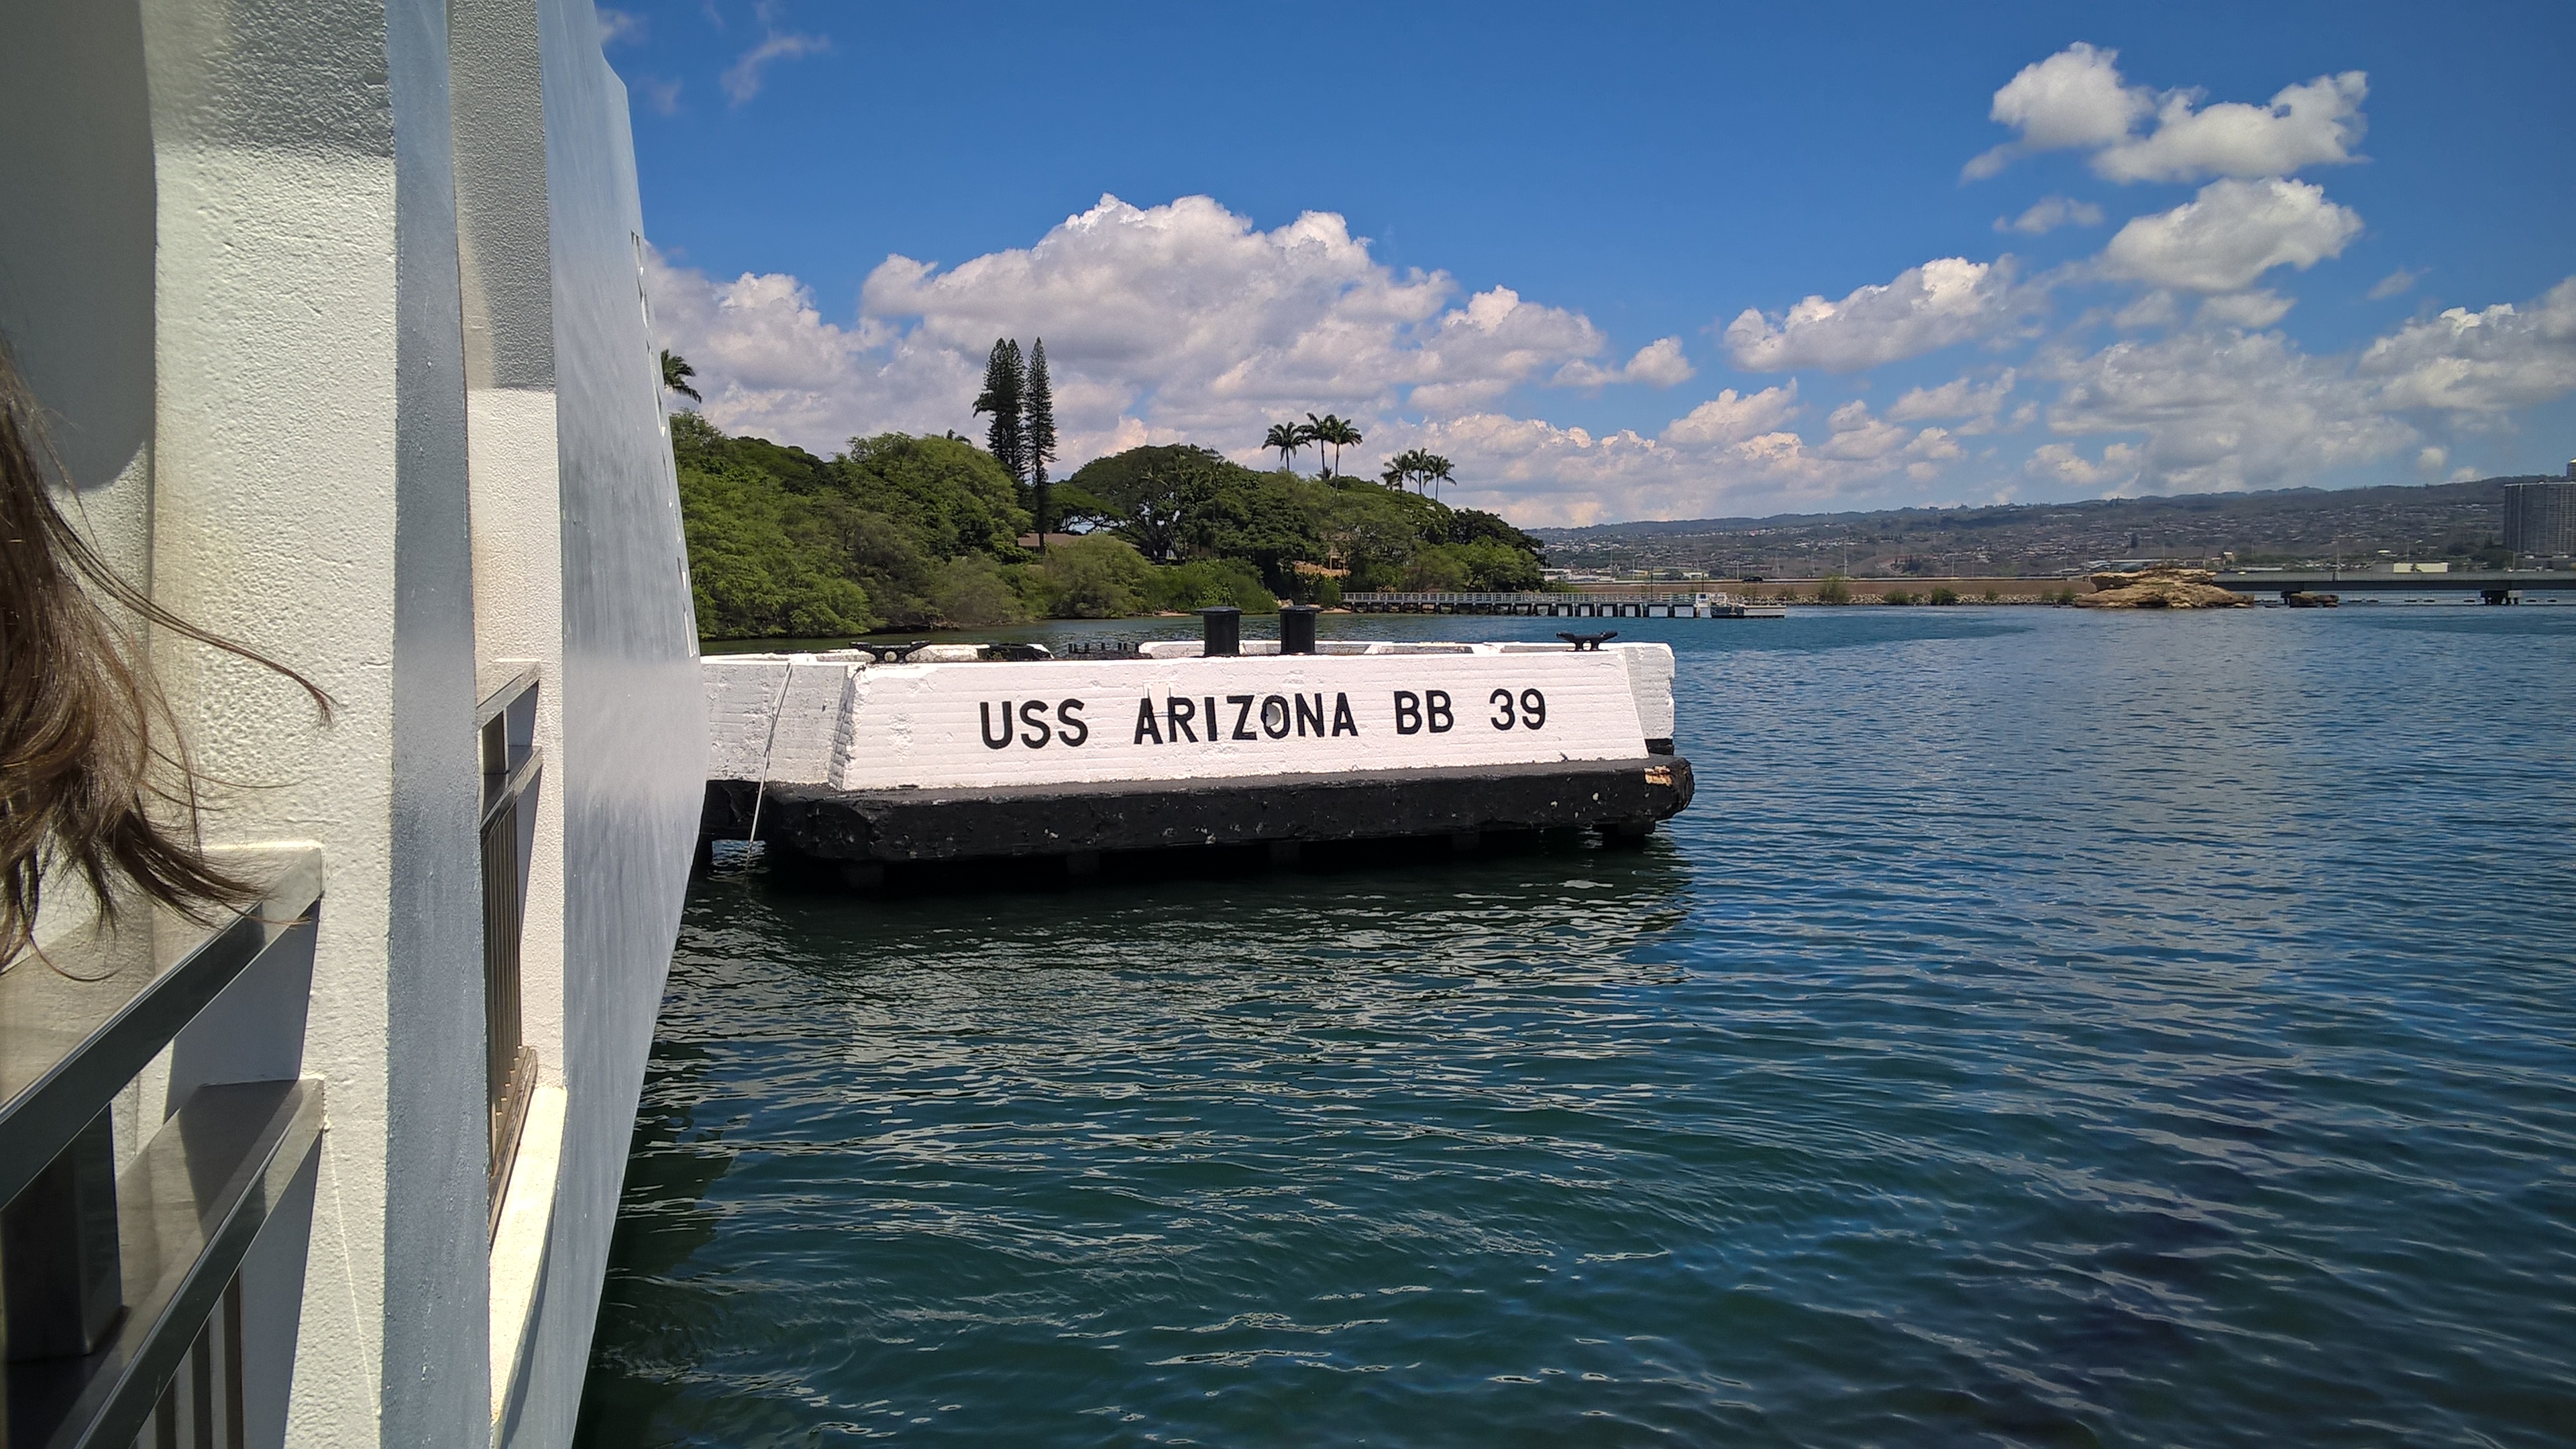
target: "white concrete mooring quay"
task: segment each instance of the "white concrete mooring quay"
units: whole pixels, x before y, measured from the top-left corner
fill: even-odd
[[[1692,799],[1691,766],[1673,753],[1673,656],[1668,646],[1580,634],[1570,642],[1443,643],[1314,641],[1310,609],[1283,615],[1283,640],[1240,640],[1229,610],[1212,611],[1205,640],[1147,643],[1129,658],[1056,658],[1033,646],[941,645],[705,658],[712,741],[701,856],[719,839],[757,839],[786,860],[823,867],[854,887],[882,885],[889,870],[977,861],[1049,862],[1076,877],[1099,872],[1105,859],[1155,852],[1249,849],[1285,864],[1310,847],[1417,839],[1469,850],[1496,836],[1588,828],[1618,840],[1640,840]]]

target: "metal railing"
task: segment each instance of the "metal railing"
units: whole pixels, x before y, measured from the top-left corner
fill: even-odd
[[[535,1052],[524,1043],[522,1028],[522,953],[523,919],[535,827],[535,796],[542,774],[542,754],[534,742],[539,683],[538,667],[528,663],[485,694],[477,713],[483,781],[480,833],[484,948],[488,1138],[487,1197],[491,1230],[497,1231],[506,1185],[536,1074]]]
[[[1141,658],[1146,637],[1138,634],[1104,634],[1057,640],[1054,647],[1058,658],[1081,660],[1124,660]]]
[[[242,1295],[237,1272],[261,1228],[319,1147],[324,1089],[318,1080],[282,1080],[194,1085],[118,1173],[110,1104],[230,986],[311,946],[323,881],[318,852],[300,851],[270,860],[276,881],[252,909],[201,925],[156,912],[116,933],[100,933],[23,956],[0,974],[0,1257],[0,1322],[6,1328],[6,1442],[12,1446],[103,1446],[146,1443],[240,1444],[243,1418]],[[185,1049],[173,1057],[171,1097],[188,1087]]]

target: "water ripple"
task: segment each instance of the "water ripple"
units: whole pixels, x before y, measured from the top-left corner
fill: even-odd
[[[1456,865],[876,903],[788,893],[747,872],[702,881],[690,904],[641,1112],[581,1437],[591,1445],[807,1445],[871,1439],[1044,1443],[2556,1443],[2576,1422],[2576,853],[2567,849],[2576,611],[2383,608],[2156,620],[2029,610],[1806,611],[1777,625],[1640,624],[1681,649],[1682,746],[1701,770],[1701,803],[1642,852],[1572,848]],[[1509,621],[1441,621],[1442,634],[1527,632]]]

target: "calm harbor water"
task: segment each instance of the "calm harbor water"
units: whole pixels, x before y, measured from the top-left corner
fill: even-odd
[[[2550,1444],[2576,1429],[2576,608],[2350,607],[2334,612],[2108,617],[2026,608],[1796,610],[1788,621],[1619,621],[1679,652],[1680,748],[1699,768],[1699,803],[1641,851],[1565,845],[1485,860],[881,900],[792,891],[749,869],[721,869],[693,890],[645,1091],[581,1430],[586,1445],[1067,1444]],[[1548,621],[1334,619],[1343,634],[1526,638]]]

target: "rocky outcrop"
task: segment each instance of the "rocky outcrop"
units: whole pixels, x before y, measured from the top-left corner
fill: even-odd
[[[2090,578],[2096,592],[2075,598],[2077,607],[2103,609],[2184,609],[2248,607],[2252,602],[2251,598],[2215,585],[2212,571],[2173,565],[2161,565],[2133,572],[2097,573]]]

